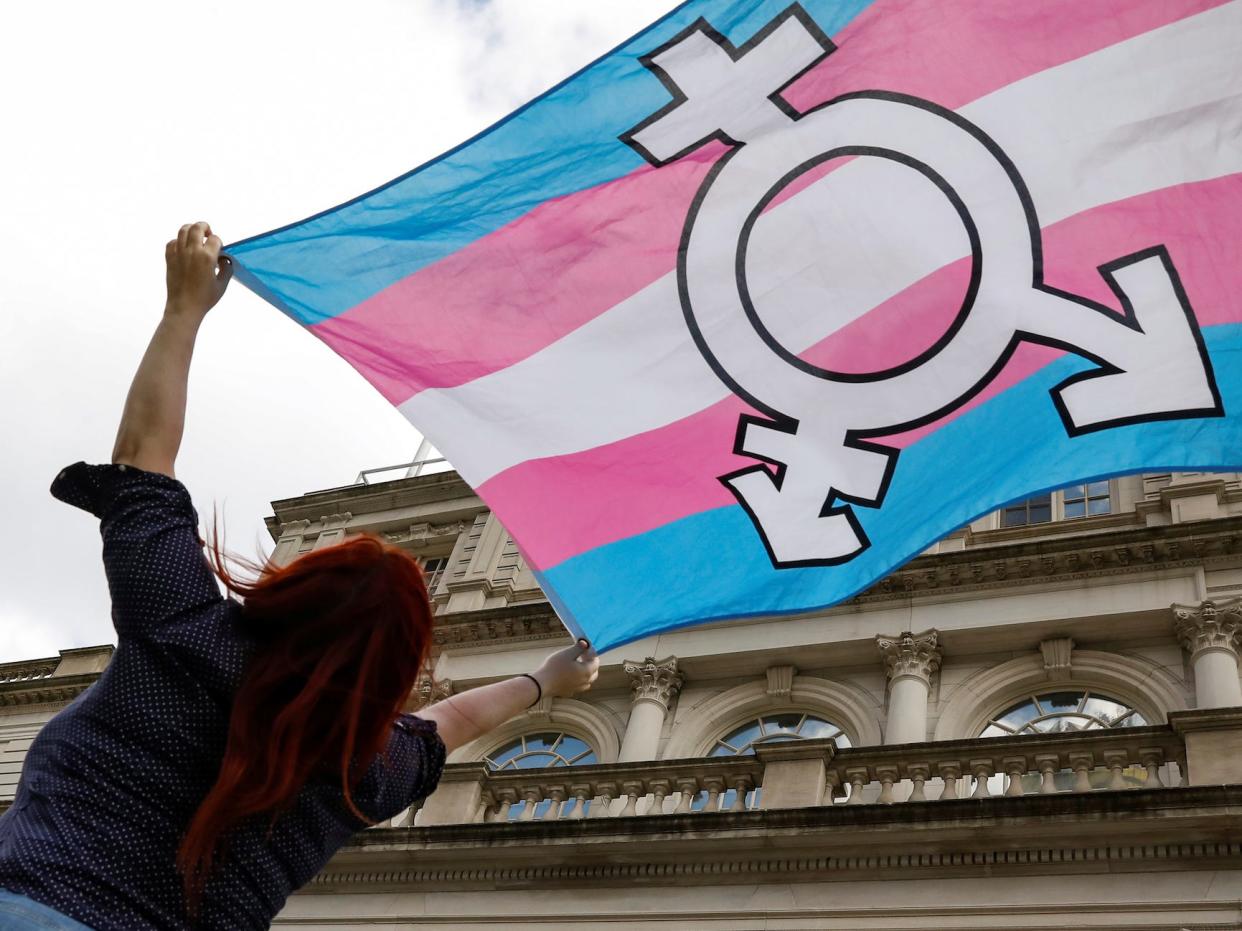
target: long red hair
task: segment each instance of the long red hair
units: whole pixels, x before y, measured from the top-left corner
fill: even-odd
[[[347,807],[364,822],[370,821],[355,805],[350,789],[384,748],[392,724],[413,689],[431,642],[432,613],[421,568],[413,557],[369,534],[307,553],[286,566],[264,566],[254,581],[241,581],[228,570],[218,538],[209,548],[214,568],[229,591],[243,599],[242,622],[257,644],[233,701],[226,747],[217,777],[189,825],[176,856],[192,911],[196,911],[206,881],[229,831],[245,819],[265,815],[274,821],[293,801],[313,773],[322,772],[340,781]]]

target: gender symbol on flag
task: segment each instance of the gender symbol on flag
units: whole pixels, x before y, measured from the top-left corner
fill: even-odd
[[[871,545],[851,506],[881,507],[899,453],[873,439],[930,423],[967,403],[996,377],[1022,340],[1078,353],[1096,366],[1056,385],[1050,397],[1070,437],[1145,421],[1224,415],[1200,329],[1171,259],[1161,244],[1115,259],[1099,268],[1122,310],[1044,285],[1040,227],[1031,197],[1016,167],[989,135],[954,112],[922,99],[878,90],[849,93],[800,114],[781,97],[782,90],[829,55],[835,47],[797,4],[777,16],[749,42],[737,48],[702,19],[642,60],[673,94],[673,101],[621,137],[656,167],[676,160],[714,139],[730,146],[703,183],[686,217],[680,251],[678,277],[684,317],[698,348],[717,376],[765,417],[741,416],[734,451],[762,462],[720,477],[753,521],[776,568],[846,563]],[[922,174],[948,198],[966,230],[974,257],[970,282],[954,321],[933,346],[898,367],[865,374],[835,372],[813,366],[778,341],[762,321],[749,292],[746,259],[750,236],[765,208],[813,170],[832,159],[851,156],[889,159]]]

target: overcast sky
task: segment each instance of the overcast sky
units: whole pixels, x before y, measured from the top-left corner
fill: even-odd
[[[59,468],[76,460],[107,461],[126,388],[163,306],[163,245],[181,223],[205,218],[227,242],[283,225],[368,190],[465,139],[631,35],[673,5],[673,0],[430,0],[139,2],[47,1],[6,6],[0,39],[0,369],[0,661],[55,654],[60,649],[114,641],[94,519],[52,499],[46,489]],[[192,371],[187,433],[177,467],[202,516],[220,507],[231,548],[248,553],[271,545],[262,524],[271,500],[351,482],[360,470],[411,459],[420,437],[360,376],[303,330],[236,283],[205,323]]]

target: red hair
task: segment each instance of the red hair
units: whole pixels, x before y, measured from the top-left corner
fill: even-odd
[[[176,856],[191,907],[195,911],[214,860],[228,832],[250,816],[267,815],[273,821],[289,807],[313,773],[322,772],[340,780],[346,805],[363,822],[371,821],[354,804],[351,788],[385,747],[391,725],[409,698],[431,643],[432,613],[421,568],[412,556],[370,535],[353,536],[342,543],[309,552],[286,566],[265,566],[254,582],[239,581],[228,569],[215,533],[210,550],[215,571],[229,591],[243,598],[242,623],[258,644],[233,700],[226,747],[217,777],[190,823]]]

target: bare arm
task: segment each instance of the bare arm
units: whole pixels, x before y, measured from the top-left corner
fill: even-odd
[[[598,675],[599,660],[585,640],[551,655],[533,674],[539,686],[525,675],[462,692],[420,711],[419,717],[436,722],[438,731],[449,752],[493,730],[536,702],[540,694],[557,697],[565,697],[588,689]]]
[[[111,461],[174,477],[174,465],[183,435],[189,369],[198,329],[209,310],[219,301],[231,277],[232,264],[220,255],[221,241],[205,222],[182,226],[177,238],[166,245],[168,297],[162,320],[157,327],[132,382],[123,411]]]

